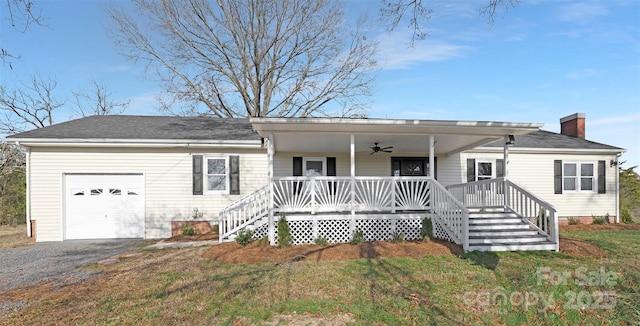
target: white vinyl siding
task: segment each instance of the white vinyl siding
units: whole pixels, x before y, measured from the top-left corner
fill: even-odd
[[[461,158],[460,154],[453,154],[455,155],[448,156],[442,155],[438,157],[437,166],[437,178],[440,183],[445,186],[450,185],[459,184],[466,181],[466,170],[461,162]]]
[[[145,238],[160,238],[169,237],[171,221],[191,219],[195,207],[203,213],[203,220],[218,220],[219,210],[236,200],[267,184],[267,156],[264,150],[227,149],[217,150],[172,149],[114,148],[31,148],[30,162],[31,174],[30,184],[31,200],[31,218],[36,221],[36,241],[62,241],[62,179],[64,173],[143,173],[145,178],[146,199],[145,208]],[[209,155],[218,153],[220,155],[240,155],[240,195],[219,194],[214,196],[193,196],[192,191],[192,154]]]

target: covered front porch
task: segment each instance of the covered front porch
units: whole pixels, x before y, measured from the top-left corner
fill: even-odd
[[[423,220],[430,217],[434,228],[433,236],[460,244],[467,250],[519,250],[517,246],[486,247],[474,245],[478,240],[473,230],[474,224],[487,224],[495,230],[502,227],[526,230],[533,237],[515,242],[545,242],[544,250],[555,250],[549,245],[557,238],[555,210],[508,180],[508,146],[516,136],[537,130],[540,125],[511,123],[410,120],[344,119],[312,119],[253,118],[251,122],[258,133],[263,137],[268,157],[268,184],[221,211],[219,224],[221,241],[231,241],[240,230],[252,229],[257,237],[268,237],[271,244],[276,244],[276,221],[282,213],[291,226],[294,243],[311,243],[320,237],[334,243],[350,241],[356,229],[361,231],[367,241],[388,239],[400,233],[407,240],[421,239]],[[503,177],[460,185],[463,174],[459,153],[498,139],[505,139]],[[537,222],[535,214],[548,217],[541,224]],[[438,180],[448,180],[449,190]]]

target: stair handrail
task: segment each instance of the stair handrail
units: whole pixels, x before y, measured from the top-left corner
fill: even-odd
[[[221,210],[219,214],[219,238],[221,243],[227,237],[256,219],[266,216],[269,211],[269,185],[265,185],[255,191],[244,196]]]
[[[456,244],[462,244],[464,252],[469,249],[469,209],[440,183],[436,179],[431,179],[431,192],[432,198],[430,201],[432,215],[437,218],[440,225]]]
[[[503,179],[504,185],[505,207],[517,214],[521,217],[523,221],[527,222],[541,233],[546,236],[548,240],[554,242],[556,247],[555,251],[559,250],[558,212],[554,206],[522,187],[507,179]]]

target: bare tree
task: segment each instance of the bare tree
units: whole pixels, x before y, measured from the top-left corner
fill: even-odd
[[[168,105],[178,102],[190,103],[187,114],[206,114],[221,117],[256,116],[307,116],[329,114],[325,109],[336,104],[342,107],[335,110],[349,113],[357,107],[357,97],[370,93],[371,69],[374,65],[375,44],[369,42],[361,31],[349,27],[344,20],[343,3],[335,0],[219,0],[214,2],[205,0],[134,0],[136,10],[132,12],[113,6],[107,9],[114,26],[112,32],[115,42],[131,60],[145,62],[148,72],[157,72],[169,98]]]
[[[8,144],[4,142],[0,142],[0,194],[2,194],[3,190],[6,185],[6,180],[8,176],[12,174],[15,170],[17,168],[24,166],[25,162],[25,158],[24,154],[18,146]]]
[[[33,24],[37,25],[44,26],[45,21],[40,11],[36,9],[35,1],[30,0],[5,0],[4,6],[6,9],[6,13],[7,17],[2,17],[3,19],[7,19],[15,30],[21,33],[26,33]],[[13,67],[12,59],[19,59],[19,56],[12,53],[3,47],[0,50],[0,57],[5,65],[8,65],[11,70]]]
[[[53,94],[58,82],[48,78],[43,78],[37,75],[33,75],[28,83],[24,82],[20,83],[21,88],[11,89],[4,85],[0,85],[0,134],[12,134],[32,128],[41,128],[53,124],[53,112],[58,108],[64,105],[64,101],[58,100]]]
[[[415,47],[416,42],[424,39],[429,35],[425,28],[433,13],[435,11],[427,6],[429,1],[423,0],[381,0],[380,16],[379,17],[381,22],[386,25],[389,32],[396,30],[400,23],[404,21],[408,21],[408,26],[412,31],[412,37],[410,43],[410,47]],[[517,5],[521,0],[488,0],[487,5],[480,9],[480,14],[487,16],[489,26],[494,24],[496,12],[501,8],[508,9]]]
[[[487,16],[488,23],[491,27],[495,21],[495,16],[497,12],[500,8],[504,9],[506,11],[511,8],[515,7],[522,0],[489,0],[488,4],[480,10],[480,14]]]
[[[391,32],[394,31],[407,15],[409,16],[408,28],[413,30],[410,46],[414,48],[416,41],[425,39],[428,35],[423,26],[430,20],[433,10],[426,7],[422,0],[381,0],[382,4],[380,11],[380,20],[387,25],[387,31]]]
[[[130,102],[129,100],[125,101],[115,101],[111,99],[113,93],[108,91],[103,81],[98,81],[93,78],[90,82],[92,89],[91,93],[85,92],[72,92],[75,97],[75,102],[79,114],[84,117],[94,115],[101,115],[122,114],[128,106]]]

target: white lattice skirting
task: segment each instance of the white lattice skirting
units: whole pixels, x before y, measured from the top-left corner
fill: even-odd
[[[426,217],[424,213],[414,213],[410,214],[372,214],[351,216],[347,214],[343,215],[292,215],[286,216],[291,232],[294,244],[310,244],[320,237],[324,238],[330,243],[346,243],[351,241],[355,230],[362,230],[365,241],[378,241],[391,240],[393,233],[402,233],[405,240],[417,240],[421,239],[422,220]],[[254,236],[258,238],[267,237],[269,227],[265,224],[254,230]],[[274,232],[277,241],[277,220],[274,224]]]

